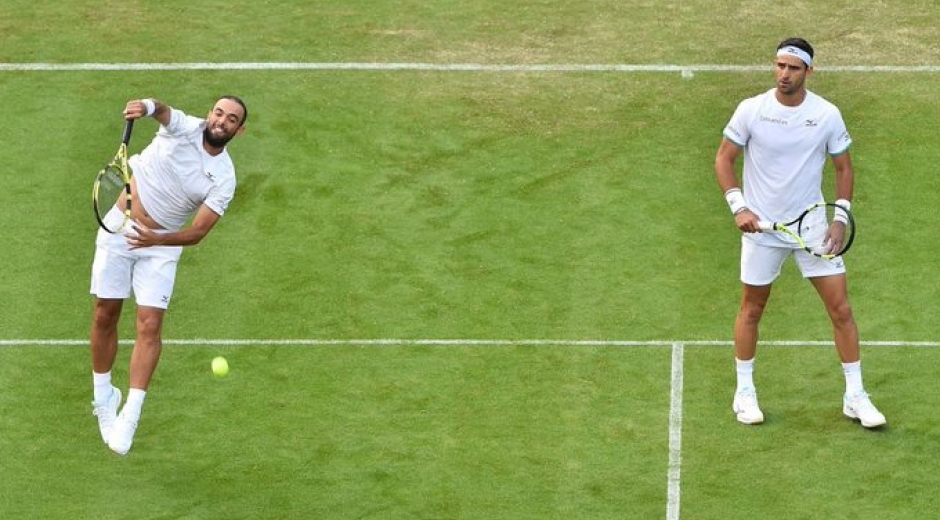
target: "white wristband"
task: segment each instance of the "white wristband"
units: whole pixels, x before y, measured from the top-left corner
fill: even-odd
[[[725,198],[733,215],[736,215],[744,210],[748,209],[745,202],[742,192],[739,188],[732,188],[725,192]]]
[[[844,224],[848,224],[848,216],[847,211],[851,210],[851,202],[846,199],[837,199],[835,203],[837,207],[834,208],[833,220]]]
[[[141,102],[144,106],[146,110],[145,116],[151,116],[155,113],[156,109],[156,105],[153,99],[148,98],[146,99],[142,99]]]

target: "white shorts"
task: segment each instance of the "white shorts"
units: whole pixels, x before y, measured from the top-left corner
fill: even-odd
[[[812,255],[801,248],[782,240],[769,240],[770,237],[756,237],[745,233],[742,237],[741,260],[741,281],[746,284],[756,286],[764,286],[773,283],[780,274],[784,262],[792,254],[801,273],[804,278],[810,278],[843,274],[846,272],[844,261],[841,256],[831,259],[825,259]]]
[[[99,228],[96,240],[96,249],[92,269],[90,293],[102,299],[127,299],[133,294],[138,305],[164,309],[168,308],[174,287],[177,264],[182,252],[182,246],[164,246],[150,247],[132,250],[126,240],[126,235],[135,233],[128,224],[120,233],[111,234]],[[120,211],[115,208],[105,218],[106,222],[113,218],[120,219]]]

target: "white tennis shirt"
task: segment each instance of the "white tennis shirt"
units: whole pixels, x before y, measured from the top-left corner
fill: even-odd
[[[169,231],[179,231],[204,203],[218,215],[223,215],[234,195],[236,180],[234,166],[226,149],[216,156],[208,155],[203,146],[203,133],[206,123],[204,119],[191,116],[172,108],[169,125],[161,125],[152,142],[138,154],[130,157],[128,161],[136,180],[139,198],[143,206],[155,221]]]
[[[841,114],[836,106],[810,91],[799,106],[789,107],[778,102],[774,94],[775,88],[740,103],[724,131],[724,137],[744,149],[743,176],[743,192],[746,204],[761,220],[786,222],[797,217],[810,205],[824,201],[822,190],[823,169],[828,156],[837,156],[846,152],[852,143]]]

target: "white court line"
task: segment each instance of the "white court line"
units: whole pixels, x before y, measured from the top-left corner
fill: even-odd
[[[683,408],[683,381],[684,351],[682,343],[676,342],[672,346],[671,383],[669,425],[669,454],[667,484],[667,501],[666,520],[678,520],[680,516],[681,494],[681,451]]]
[[[501,347],[524,346],[547,347],[671,347],[678,343],[687,346],[732,346],[733,342],[729,340],[652,340],[644,341],[622,340],[509,339],[435,339],[419,338],[411,339],[401,338],[357,339],[229,339],[196,338],[192,339],[164,339],[163,344],[169,346],[217,346],[228,347],[257,346],[299,346],[316,347],[339,346],[480,346]],[[0,347],[46,346],[88,346],[88,339],[0,339]],[[934,341],[860,341],[861,346],[880,347],[918,347],[935,348],[940,347],[940,342]],[[804,340],[790,340],[788,341],[761,341],[760,346],[798,347],[831,346],[832,341]],[[120,344],[133,344],[133,339],[121,339]]]
[[[504,64],[393,62],[387,63],[373,62],[224,62],[158,63],[12,63],[0,63],[0,71],[171,71],[194,70],[292,70],[296,71],[311,70],[411,71],[474,72],[678,72],[684,75],[697,72],[765,72],[771,69],[770,65],[670,64]],[[834,65],[816,67],[816,71],[847,72],[886,72],[895,73],[902,72],[933,73],[940,72],[940,65],[895,66],[891,65]]]

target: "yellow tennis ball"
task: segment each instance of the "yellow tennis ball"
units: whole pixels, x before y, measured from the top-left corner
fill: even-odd
[[[212,371],[216,376],[221,377],[226,376],[229,371],[229,366],[227,361],[224,357],[218,356],[213,359],[211,363],[211,367]]]

